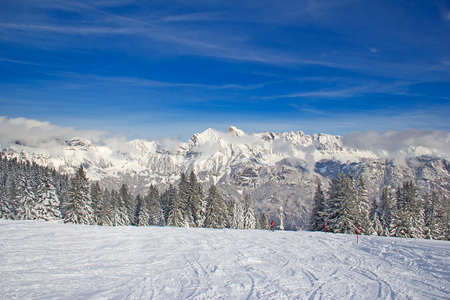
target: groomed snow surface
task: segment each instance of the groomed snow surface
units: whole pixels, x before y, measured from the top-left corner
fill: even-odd
[[[362,236],[356,245],[356,236],[313,232],[286,232],[278,231],[198,229],[159,227],[109,227],[74,225],[39,221],[12,221],[0,220],[0,294],[2,299],[450,299],[450,242]]]

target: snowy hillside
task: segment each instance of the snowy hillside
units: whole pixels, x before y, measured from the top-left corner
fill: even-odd
[[[251,193],[256,203],[257,212],[267,212],[269,217],[284,222],[286,229],[305,228],[317,180],[321,181],[324,187],[340,172],[351,173],[366,180],[368,192],[371,198],[378,198],[383,185],[394,189],[405,181],[412,180],[417,184],[421,193],[434,189],[439,193],[450,193],[450,164],[447,150],[450,140],[447,135],[424,139],[420,144],[429,146],[413,147],[410,137],[393,136],[384,138],[405,140],[397,149],[379,136],[371,136],[371,141],[384,145],[383,149],[362,146],[360,137],[349,136],[345,144],[343,137],[326,134],[307,135],[302,132],[273,133],[269,132],[247,134],[232,126],[225,132],[210,129],[194,135],[185,143],[167,140],[161,141],[110,139],[91,141],[79,138],[65,139],[50,137],[38,139],[11,139],[2,145],[2,155],[10,158],[15,157],[54,167],[61,171],[70,173],[82,163],[90,179],[100,181],[103,186],[118,189],[124,181],[135,192],[145,193],[152,182],[163,189],[170,183],[176,183],[181,173],[194,170],[206,189],[213,181],[227,198],[233,198],[240,202],[245,192]],[[439,149],[433,148],[432,139],[438,140]]]
[[[89,226],[33,221],[10,221],[0,220],[0,293],[4,299],[448,299],[450,294],[450,242],[362,236],[356,245],[356,236],[307,232],[288,232],[276,231],[195,229],[162,227],[109,227]]]

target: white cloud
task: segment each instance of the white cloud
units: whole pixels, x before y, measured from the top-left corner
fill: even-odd
[[[353,132],[346,135],[343,139],[345,145],[359,149],[373,151],[379,154],[384,153],[388,155],[405,154],[409,153],[437,155],[445,157],[450,157],[450,133],[445,131],[433,130],[434,131],[415,129],[410,129],[402,131],[389,131],[382,133],[376,131],[358,132]]]
[[[4,116],[0,116],[0,145],[4,146],[16,143],[34,147],[43,145],[44,144],[49,144],[57,143],[57,141],[63,141],[78,138],[84,139],[93,142],[98,142],[106,133],[105,131],[95,130],[77,130],[71,127],[65,127],[54,125],[48,122],[39,121],[34,119],[18,118],[8,118]]]

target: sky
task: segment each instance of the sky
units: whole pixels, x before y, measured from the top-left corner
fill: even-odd
[[[125,0],[71,1],[0,0],[0,115],[7,119],[24,118],[82,130],[95,130],[147,139],[174,137],[186,140],[195,133],[210,128],[225,131],[231,124],[247,132],[279,131],[303,131],[308,134],[320,132],[343,135],[356,132],[373,132],[401,131],[412,129],[450,132],[450,2],[434,0],[369,1],[365,0],[227,1],[129,1]]]

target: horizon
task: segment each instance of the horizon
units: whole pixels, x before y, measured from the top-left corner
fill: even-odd
[[[51,3],[5,0],[0,13],[0,114],[9,119],[23,118],[81,130],[94,130],[148,140],[169,137],[185,140],[207,128],[225,130],[232,125],[246,132],[277,132],[302,131],[306,134],[323,133],[345,136],[354,132],[401,132],[415,128],[421,131],[450,131],[448,116],[450,112],[450,5],[445,1],[379,1],[375,3],[360,0],[335,2],[331,1],[263,1],[259,3],[219,1],[212,3],[155,1],[148,3],[109,0],[93,3],[86,1]]]

